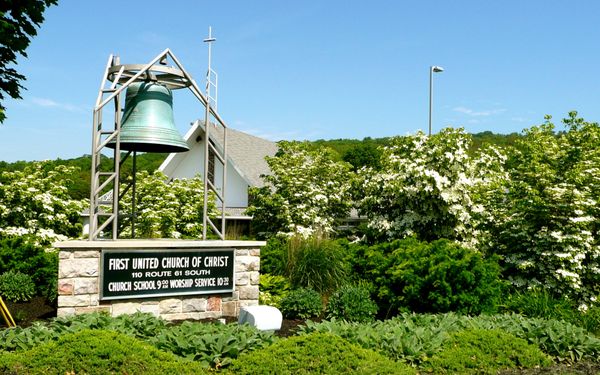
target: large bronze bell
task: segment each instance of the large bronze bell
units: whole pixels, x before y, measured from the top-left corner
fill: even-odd
[[[127,151],[154,152],[168,153],[173,152],[184,152],[190,149],[175,127],[172,104],[173,99],[171,90],[163,85],[150,82],[135,82],[127,87],[125,102],[125,109],[121,126],[120,143],[120,149]],[[106,146],[116,148],[116,142],[111,142]]]

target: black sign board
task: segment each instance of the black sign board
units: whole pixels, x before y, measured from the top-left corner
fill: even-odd
[[[228,249],[143,250],[107,250],[102,250],[101,267],[101,285],[100,300],[151,297],[174,296],[181,295],[223,293],[234,292],[234,249]]]

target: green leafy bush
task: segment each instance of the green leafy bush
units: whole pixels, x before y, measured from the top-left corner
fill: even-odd
[[[289,292],[281,301],[281,310],[284,317],[290,319],[305,319],[320,316],[323,311],[323,305],[320,294],[312,289],[300,288]]]
[[[26,302],[35,296],[35,285],[32,279],[29,275],[11,270],[0,275],[0,296],[4,297],[6,300],[16,302]]]
[[[288,281],[285,277],[263,273],[260,276],[259,287],[260,285],[259,303],[262,305],[267,305],[279,308],[282,297],[283,298],[287,295],[291,287]]]
[[[535,345],[529,344],[524,340],[497,329],[493,330],[471,329],[453,333],[448,341],[444,343],[442,351],[424,362],[421,367],[427,372],[438,374],[497,374],[498,370],[512,368],[525,368],[544,367],[553,364],[552,360]]]
[[[327,334],[311,334],[282,340],[274,345],[242,355],[234,361],[230,369],[234,374],[384,374],[416,374],[415,370],[403,364],[395,362],[373,351],[361,348],[346,341],[339,337]]]
[[[359,285],[345,285],[336,291],[330,298],[327,305],[326,314],[328,319],[334,318],[350,321],[365,322],[372,321],[377,311],[377,305],[371,299],[369,291],[366,287]]]
[[[374,284],[379,307],[387,308],[388,314],[404,310],[419,312],[448,312],[452,311],[467,314],[495,312],[501,293],[502,284],[499,278],[499,267],[495,259],[486,259],[480,253],[467,249],[447,240],[439,240],[428,243],[411,238],[367,247],[363,245],[355,250],[355,270]]]
[[[29,350],[16,353],[6,353],[0,355],[0,372],[4,373],[25,374],[46,374],[50,373],[65,374],[79,373],[92,374],[124,373],[129,374],[200,374],[204,372],[200,365],[188,360],[180,358],[170,353],[163,352],[139,340],[114,331],[94,330],[84,330],[79,332],[64,335],[57,342],[49,342]]]
[[[2,238],[0,235],[0,274],[12,270],[26,274],[31,276],[35,284],[37,294],[41,295],[45,295],[48,289],[55,285],[58,274],[58,255],[56,251],[48,251],[42,246],[35,243],[36,239],[31,236],[12,236]]]
[[[304,238],[300,236],[295,236],[289,239],[287,251],[284,255],[285,270],[284,275],[288,277],[293,287],[297,288],[301,287],[313,289],[321,293],[328,294],[345,284],[348,278],[349,270],[349,264],[344,249],[336,241],[327,239],[317,234],[309,238]]]
[[[235,358],[244,352],[261,348],[273,343],[277,339],[271,332],[262,332],[251,326],[234,324],[209,324],[186,321],[180,325],[161,330],[156,336],[148,340],[158,348],[198,362],[205,368],[209,367],[221,368],[227,366]]]

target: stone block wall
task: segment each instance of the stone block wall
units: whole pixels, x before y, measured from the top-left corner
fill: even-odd
[[[226,316],[234,317],[239,316],[240,307],[258,305],[260,248],[265,242],[253,241],[163,241],[159,242],[122,240],[124,241],[72,241],[55,244],[59,251],[58,300],[57,316],[66,316],[98,311],[106,311],[112,316],[142,312],[150,313],[168,320],[219,318]],[[100,281],[100,256],[103,248],[132,248],[132,243],[139,248],[157,248],[157,244],[171,248],[207,247],[208,248],[223,247],[235,249],[235,287],[232,293],[188,295],[179,297],[175,296],[99,301]]]

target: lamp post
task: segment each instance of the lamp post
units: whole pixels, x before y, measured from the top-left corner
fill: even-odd
[[[439,73],[444,71],[442,67],[438,66],[430,66],[429,85],[429,136],[431,136],[432,130],[432,111],[433,91],[433,73]]]

